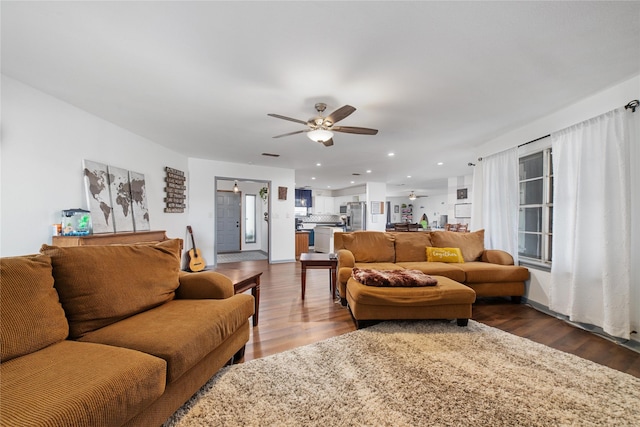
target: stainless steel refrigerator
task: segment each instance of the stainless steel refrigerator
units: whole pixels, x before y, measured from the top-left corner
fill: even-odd
[[[366,202],[348,202],[347,205],[347,210],[346,231],[366,230]]]

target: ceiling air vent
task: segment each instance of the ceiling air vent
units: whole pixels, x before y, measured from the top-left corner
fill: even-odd
[[[260,153],[264,156],[273,157],[280,157],[280,155],[279,154],[267,153]]]

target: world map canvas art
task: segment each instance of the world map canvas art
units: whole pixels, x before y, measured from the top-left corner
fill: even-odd
[[[107,165],[91,161],[83,160],[85,187],[87,195],[88,205],[92,218],[93,233],[100,233],[115,232],[112,216],[112,212]]]
[[[131,192],[131,202],[133,217],[134,227],[136,231],[146,231],[150,230],[150,226],[146,195],[146,184],[144,174],[131,171],[129,171],[129,180]]]
[[[131,194],[129,182],[129,176],[127,170],[112,166],[108,166],[110,190],[111,196],[113,221],[116,231],[121,232],[131,232],[134,230],[133,217],[131,206]]]
[[[94,233],[102,233],[144,231],[150,230],[149,219],[146,197],[146,185],[144,175],[138,173],[92,161],[83,160],[83,170],[88,206],[91,213]]]

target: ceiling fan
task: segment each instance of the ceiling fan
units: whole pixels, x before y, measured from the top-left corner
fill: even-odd
[[[333,126],[339,121],[344,119],[354,112],[356,108],[349,105],[346,105],[336,110],[327,117],[323,117],[323,113],[327,107],[325,103],[316,103],[315,108],[318,113],[318,117],[313,117],[306,121],[301,120],[288,117],[277,114],[269,113],[269,116],[302,124],[307,125],[309,129],[291,132],[275,136],[272,138],[278,138],[306,132],[308,137],[312,140],[323,144],[328,147],[333,145],[333,132],[339,132],[356,134],[373,135],[378,133],[378,129],[344,126]]]

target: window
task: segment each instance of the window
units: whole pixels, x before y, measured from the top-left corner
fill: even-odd
[[[247,194],[245,197],[245,243],[256,243],[256,195]]]
[[[551,148],[546,148],[519,158],[519,198],[518,254],[522,262],[549,267],[551,263],[552,257],[553,180],[552,163],[552,153]]]

